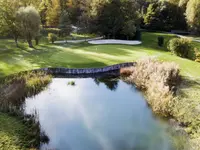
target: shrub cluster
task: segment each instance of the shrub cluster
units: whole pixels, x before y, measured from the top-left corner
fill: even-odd
[[[200,51],[197,49],[195,49],[195,57],[196,55],[195,61],[200,63]]]
[[[178,84],[180,80],[179,69],[177,65],[173,63],[165,62],[160,62],[155,60],[149,59],[145,60],[138,61],[136,66],[124,69],[121,71],[122,75],[130,75],[127,78],[127,76],[123,79],[128,82],[136,85],[137,88],[145,92],[146,97],[147,95],[147,100],[148,102],[151,106],[154,112],[166,116],[170,115],[170,102],[172,102],[174,96],[173,95]]]
[[[0,109],[3,105],[3,107],[13,107],[13,103],[15,107],[17,103],[18,106],[20,106],[24,99],[23,98],[27,96],[32,96],[38,93],[44,89],[51,81],[52,78],[51,75],[48,75],[43,72],[25,72],[27,73],[22,73],[15,75],[7,77],[3,80],[0,82],[2,82],[0,85],[0,99],[1,103],[0,104]]]
[[[49,33],[48,35],[48,39],[51,43],[52,41],[52,45],[57,39],[57,35],[52,33]]]
[[[45,134],[40,127],[39,120],[38,122],[37,114],[30,115],[26,115],[24,112],[23,105],[26,96],[32,96],[38,93],[44,89],[51,81],[52,77],[43,72],[24,72],[19,74],[18,74],[7,77],[1,81],[0,86],[0,112],[3,113],[7,114],[16,118],[19,123],[23,123],[25,127],[24,128],[23,133],[20,133],[18,138],[20,149],[22,149],[39,148],[41,143],[45,143],[49,140],[47,136]]]
[[[189,39],[183,38],[175,38],[171,40],[170,40],[168,44],[168,49],[174,54],[181,57],[185,58],[189,58],[189,55],[193,48],[192,47],[191,41]]]

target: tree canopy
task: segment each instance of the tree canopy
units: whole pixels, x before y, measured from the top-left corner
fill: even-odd
[[[12,37],[15,39],[16,45],[19,37],[25,38],[29,42],[38,34],[40,28],[39,25],[42,24],[43,28],[56,28],[56,34],[59,29],[58,36],[66,36],[70,34],[72,25],[77,26],[81,32],[102,34],[109,38],[133,39],[139,28],[144,28],[150,30],[158,30],[167,31],[176,30],[193,31],[196,33],[200,33],[200,0],[83,0],[13,0],[0,0],[0,31],[1,35]],[[31,31],[27,32],[28,30],[22,18],[26,20]],[[25,19],[25,13],[29,13],[30,17]],[[28,12],[26,8],[32,10]],[[32,35],[29,37],[26,35],[28,34]],[[24,9],[22,12],[22,6]],[[35,8],[33,12],[33,6]],[[31,43],[28,43],[31,47]]]
[[[190,29],[196,32],[199,32],[200,34],[200,1],[198,0],[189,0],[187,4],[186,15],[187,20],[188,24],[190,27]]]

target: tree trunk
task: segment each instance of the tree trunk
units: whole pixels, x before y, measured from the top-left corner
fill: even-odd
[[[39,38],[37,37],[36,36],[35,41],[36,45],[39,45]]]
[[[15,40],[16,47],[20,47],[18,45],[18,40],[17,36],[14,36],[14,40]]]
[[[30,48],[33,48],[32,40],[27,40],[28,43]]]

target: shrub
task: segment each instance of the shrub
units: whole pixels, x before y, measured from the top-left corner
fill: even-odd
[[[170,110],[170,103],[173,99],[173,95],[178,84],[180,80],[179,70],[177,65],[173,63],[165,62],[160,62],[155,60],[149,59],[145,60],[138,61],[136,66],[128,68],[125,70],[130,70],[128,73],[132,72],[130,76],[126,77],[125,80],[126,81],[130,83],[135,84],[137,88],[142,90],[146,93],[148,103],[150,104],[152,108],[155,113],[159,113],[162,115],[166,116],[170,115],[171,111]]]
[[[69,80],[68,85],[75,86],[75,84],[76,86],[75,81],[70,81]]]
[[[183,38],[173,38],[175,39],[170,40],[168,44],[168,48],[172,53],[177,55],[178,56],[185,58],[189,58],[190,51],[192,51],[192,47],[191,42],[189,39]]]
[[[135,35],[134,39],[137,40],[141,41],[142,39],[142,34],[140,29],[137,29]]]
[[[158,38],[158,46],[162,47],[164,44],[164,37],[160,36]]]
[[[49,33],[48,35],[48,39],[51,43],[52,41],[52,45],[57,39],[57,36],[55,34],[51,33]]]
[[[196,47],[195,50],[195,57],[196,55],[195,61],[200,63],[200,52]]]
[[[120,70],[120,74],[124,77],[130,76],[132,74],[132,70],[129,68],[121,68]]]
[[[59,37],[64,37],[70,35],[71,30],[72,31],[70,27],[66,28],[68,27],[64,28],[61,28],[59,32]]]

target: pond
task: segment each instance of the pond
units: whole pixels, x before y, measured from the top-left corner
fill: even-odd
[[[43,129],[49,138],[49,143],[41,145],[41,149],[70,150],[172,150],[173,148],[166,130],[168,126],[166,123],[154,117],[143,96],[135,87],[126,83],[119,79],[113,78],[110,79],[106,78],[54,78],[47,88],[47,89],[43,91],[34,97],[26,98],[24,106],[25,112],[27,114],[31,114],[37,112],[39,121],[42,129]],[[75,81],[75,85],[70,85],[71,81]]]

